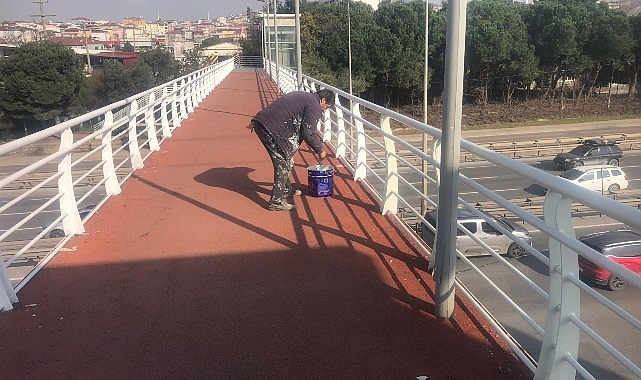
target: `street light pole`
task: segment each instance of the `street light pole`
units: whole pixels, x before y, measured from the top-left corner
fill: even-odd
[[[350,0],[347,0],[348,16],[348,55],[349,77],[349,91],[350,95],[353,95],[352,68],[352,59],[351,36],[351,19],[350,4]],[[350,107],[351,105],[351,98],[350,100]],[[351,106],[350,109],[351,111]]]
[[[348,27],[348,59],[349,81],[349,94],[353,96],[353,90],[352,67],[352,58],[351,35],[351,21],[350,0],[347,0]],[[353,102],[351,98],[349,99],[350,117],[350,126],[351,124],[350,133],[350,151],[354,151],[354,131],[353,124],[354,126],[353,111]],[[350,157],[352,153],[348,153],[348,157]]]
[[[423,111],[423,121],[427,126],[428,120],[428,46],[428,25],[429,1],[425,0],[425,39],[424,50],[425,48],[424,57],[424,76]],[[422,188],[424,196],[428,197],[428,183],[427,178],[428,162],[425,160],[422,161],[422,170],[425,175],[422,180]],[[427,153],[429,142],[429,136],[425,131],[423,134],[422,145],[423,153]],[[424,216],[427,210],[427,201],[425,198],[421,198],[421,216]]]
[[[269,0],[267,0],[266,2],[265,0],[266,6],[267,15],[265,18],[265,24],[267,28],[267,44],[269,72],[270,76],[272,76],[272,68],[271,61],[272,63],[271,48],[271,29],[269,26],[269,17],[270,13]]]
[[[279,45],[278,47],[279,41],[278,37],[277,16],[277,0],[274,0],[274,21],[275,43],[275,52],[276,58],[275,56],[276,74],[276,80],[277,88],[280,89],[279,76]]]
[[[302,90],[302,61],[300,27],[300,0],[295,0],[295,11],[296,47],[297,71],[297,88],[299,91]]]

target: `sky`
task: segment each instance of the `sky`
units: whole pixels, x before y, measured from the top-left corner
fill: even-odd
[[[121,22],[124,17],[141,17],[148,21],[157,20],[159,15],[164,20],[193,21],[201,19],[207,19],[209,13],[210,20],[222,16],[245,13],[248,6],[253,10],[261,10],[264,3],[257,0],[119,0],[97,1],[69,0],[0,0],[0,21],[33,21],[40,22],[40,17],[30,17],[41,14],[39,2],[43,2],[43,13],[47,15],[46,20],[67,22],[79,17],[84,17],[94,21],[103,20]]]

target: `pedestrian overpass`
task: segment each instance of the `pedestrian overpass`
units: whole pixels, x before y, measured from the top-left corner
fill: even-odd
[[[594,252],[575,239],[572,224],[573,205],[578,203],[640,231],[641,210],[566,183],[559,178],[498,153],[463,140],[459,144],[467,159],[480,160],[533,180],[549,189],[540,216],[459,174],[460,185],[470,188],[523,224],[546,233],[550,244],[546,251],[526,244],[521,247],[547,269],[543,281],[532,279],[509,260],[478,241],[506,270],[495,279],[458,252],[457,265],[470,265],[497,299],[509,306],[536,338],[525,348],[518,334],[493,316],[492,309],[458,280],[443,291],[448,277],[435,258],[457,252],[432,252],[407,221],[424,222],[420,204],[438,207],[439,160],[441,131],[305,76],[301,87],[308,92],[327,87],[337,95],[336,107],[328,111],[318,128],[333,155],[335,194],[327,198],[302,197],[294,200],[296,212],[267,212],[272,166],[258,139],[245,128],[252,115],[282,94],[297,89],[296,73],[282,66],[247,70],[225,61],[48,129],[0,146],[0,160],[7,169],[0,182],[3,191],[1,248],[3,258],[0,327],[1,371],[11,377],[234,378],[435,378],[550,379],[599,378],[605,375],[641,378],[638,352],[626,352],[581,316],[581,304],[586,297],[600,302],[622,330],[640,334],[639,311],[622,308],[579,280],[578,253],[624,278],[635,291],[641,288],[640,277]],[[311,151],[303,149],[295,158],[293,182],[305,187],[308,166],[317,164]],[[531,293],[531,300],[513,299],[500,285],[504,276],[516,276]],[[402,138],[408,129],[429,135],[432,143],[428,152]],[[443,319],[436,310],[443,294],[452,295],[453,315]],[[612,367],[583,355],[582,347],[599,348]],[[459,205],[478,211],[474,204],[459,198]],[[78,210],[90,205],[93,210],[82,219]],[[423,194],[422,182],[426,181],[434,194]],[[65,237],[49,237],[61,225]],[[510,236],[510,232],[490,220],[498,230]],[[424,161],[435,175],[423,172]]]

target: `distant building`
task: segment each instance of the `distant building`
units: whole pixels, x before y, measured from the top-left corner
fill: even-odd
[[[91,53],[90,58],[91,64],[93,68],[100,67],[104,66],[104,62],[107,60],[116,60],[120,62],[125,67],[129,67],[131,66],[141,59],[141,53],[137,52],[117,52],[113,51],[111,52],[103,52],[92,54]]]
[[[215,57],[220,57],[220,59],[228,57],[232,57],[242,52],[242,46],[235,44],[226,42],[218,44],[209,46],[205,48],[201,49],[201,53],[204,57],[208,57],[213,62]]]

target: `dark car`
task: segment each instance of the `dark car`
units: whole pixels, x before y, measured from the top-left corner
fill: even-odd
[[[561,169],[565,170],[580,166],[587,165],[604,164],[618,166],[623,158],[623,153],[619,146],[614,142],[607,140],[585,140],[584,143],[574,148],[568,152],[560,153],[554,158],[554,163]]]
[[[625,267],[634,272],[641,275],[641,234],[628,230],[618,230],[614,231],[601,232],[583,236],[579,240],[586,245]],[[579,267],[582,276],[600,285],[605,285],[611,290],[619,290],[624,288],[626,284],[625,281],[603,268],[580,255],[579,256]]]

